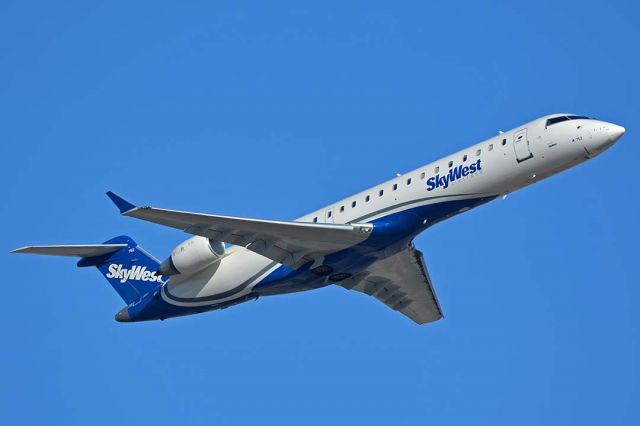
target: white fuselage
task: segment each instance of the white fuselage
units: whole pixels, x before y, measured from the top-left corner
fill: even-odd
[[[376,257],[391,255],[397,244],[406,244],[418,233],[435,223],[572,167],[598,155],[616,142],[625,131],[622,127],[603,121],[584,118],[563,119],[563,117],[577,117],[566,114],[554,114],[527,123],[344,199],[300,217],[297,221],[325,223],[374,223],[374,235],[377,226],[403,230],[397,240],[387,236],[379,240],[389,243],[389,247],[377,247]],[[295,272],[245,248],[236,246],[229,249],[221,261],[189,277],[173,277],[161,295],[166,302],[178,306],[209,306],[248,296],[263,286],[265,295],[304,290],[330,284],[327,279],[305,286],[304,276],[296,276]],[[346,258],[337,264],[349,269],[349,255],[345,253]],[[361,266],[355,262],[350,272]]]

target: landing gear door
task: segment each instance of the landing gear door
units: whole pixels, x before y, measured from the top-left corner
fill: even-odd
[[[513,144],[515,152],[517,162],[519,163],[524,161],[533,157],[533,155],[530,150],[529,141],[527,135],[527,128],[517,131],[514,135]]]

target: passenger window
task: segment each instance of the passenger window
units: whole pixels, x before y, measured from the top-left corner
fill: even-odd
[[[353,209],[356,205],[356,201],[353,201],[352,203],[352,207]]]
[[[453,161],[449,161],[448,165],[450,169],[453,165]]]
[[[317,223],[318,219],[317,217],[314,217],[313,222],[316,223]]]
[[[345,207],[343,206],[340,207],[340,212],[344,212]]]
[[[425,172],[422,172],[420,176],[420,179],[424,179],[426,175]]]
[[[439,166],[436,166],[434,169],[434,173],[438,173],[439,171]]]
[[[365,202],[369,202],[370,201],[370,197],[368,194],[365,198]]]
[[[463,157],[463,162],[466,162],[467,161],[467,157],[466,153]]]
[[[394,183],[393,188],[394,191],[397,190],[398,185],[396,183],[395,185]]]
[[[476,156],[480,156],[481,152],[481,149],[477,149],[479,150],[476,150]]]
[[[383,196],[384,191],[382,189],[381,191],[380,189],[379,194],[380,197]]]
[[[491,144],[488,146],[488,150],[491,151],[493,150],[493,144]]]
[[[329,217],[329,219],[332,215],[332,211],[328,211],[327,213],[327,217]]]
[[[502,141],[502,145],[505,146],[507,142],[507,139],[503,139]]]
[[[407,179],[407,185],[410,185],[411,183],[411,178]]]

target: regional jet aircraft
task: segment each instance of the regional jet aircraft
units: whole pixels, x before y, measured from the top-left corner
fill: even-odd
[[[106,193],[123,215],[182,230],[193,236],[177,246],[166,260],[159,262],[128,236],[120,236],[97,245],[28,246],[13,252],[79,257],[78,267],[96,266],[127,304],[114,317],[122,323],[171,318],[225,308],[264,296],[303,291],[333,285],[371,296],[419,324],[435,321],[443,317],[422,253],[411,243],[417,235],[435,224],[591,159],[612,146],[626,132],[623,127],[607,122],[573,114],[554,114],[535,120],[305,215],[294,221],[265,220],[137,206],[111,192]]]

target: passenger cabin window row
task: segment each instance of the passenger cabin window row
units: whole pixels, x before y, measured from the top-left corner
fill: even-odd
[[[477,149],[475,152],[475,156],[478,157],[482,154],[482,149]],[[487,146],[487,151],[492,151],[494,147],[493,143]],[[435,174],[439,173],[440,168],[438,167],[440,166],[435,166],[433,172]],[[468,159],[468,155],[464,154],[462,158],[463,163],[467,161]],[[453,168],[454,164],[454,161],[450,161],[449,160],[448,165],[449,168]],[[507,142],[506,138],[502,140],[502,146],[506,146]],[[426,173],[422,172],[420,176],[421,179],[425,179]],[[579,117],[582,118],[586,118],[584,117]],[[408,185],[410,180],[409,178]],[[573,117],[577,117],[579,116],[575,116]]]
[[[368,203],[371,201],[371,196],[366,194],[364,201]],[[412,178],[406,178],[406,185],[411,185],[412,181]],[[345,206],[343,205],[339,207],[339,212],[342,213],[345,211]],[[327,218],[332,218],[332,211],[327,211],[326,214]],[[377,196],[382,197],[384,194],[384,190],[380,189]],[[355,208],[357,205],[357,201],[353,200],[350,207]],[[392,187],[395,192],[398,188],[398,184],[396,182]],[[313,218],[313,223],[318,223],[318,218],[317,216]],[[425,172],[422,172],[421,179],[425,178]]]
[[[574,119],[589,119],[588,117],[580,116],[564,116],[547,120],[547,126],[559,122]],[[476,158],[481,155],[483,149],[477,149],[475,153]],[[434,175],[440,172],[440,166],[434,166]],[[412,181],[412,178],[406,178],[406,186],[411,185]],[[493,143],[487,146],[487,151],[492,151],[494,147]],[[423,180],[426,176],[426,172],[420,172],[420,179]],[[398,189],[398,183],[394,183],[391,190],[395,191]],[[468,159],[468,155],[464,154],[462,158],[462,162],[466,162]],[[366,195],[364,200],[368,203],[371,199],[371,195]],[[450,160],[447,167],[452,168],[454,165],[454,161]],[[384,194],[384,190],[380,189],[377,196],[382,197]],[[357,205],[357,201],[353,200],[350,207],[355,208]],[[331,211],[326,212],[327,218],[331,218],[333,212]],[[338,209],[342,214],[345,210],[345,206],[343,205]],[[502,145],[506,146],[507,142],[506,138],[502,140]],[[317,216],[312,219],[314,223],[318,223],[318,218]]]

